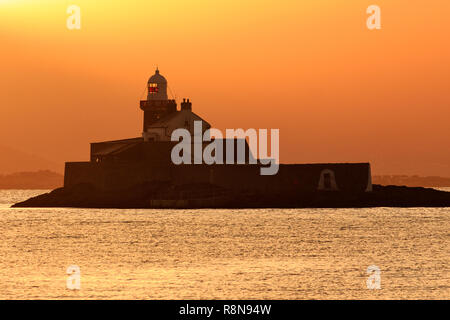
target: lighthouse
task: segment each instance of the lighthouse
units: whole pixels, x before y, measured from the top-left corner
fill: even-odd
[[[167,81],[164,76],[160,75],[159,69],[156,69],[155,74],[150,77],[147,84],[148,93],[147,96],[147,101],[163,101],[168,100],[167,89]]]
[[[155,74],[150,77],[147,83],[147,100],[140,100],[140,108],[144,111],[144,115],[143,132],[145,133],[149,127],[151,125],[157,122],[163,118],[177,111],[177,105],[175,100],[168,99],[167,90],[167,81],[164,76],[161,75],[158,69],[156,69]]]
[[[231,196],[226,205],[235,206],[235,195],[245,194],[244,200],[255,199],[251,206],[260,207],[269,192],[275,195],[268,200],[271,205],[292,205],[305,206],[323,204],[322,199],[318,202],[313,199],[327,197],[330,191],[341,192],[350,203],[364,192],[372,191],[370,163],[350,163],[298,164],[280,165],[278,174],[270,176],[260,175],[260,169],[268,163],[260,160],[255,164],[251,161],[254,157],[245,138],[236,137],[226,138],[220,137],[215,130],[212,138],[209,123],[193,112],[193,104],[191,99],[182,99],[178,110],[176,101],[168,98],[168,82],[158,69],[146,82],[146,99],[139,102],[144,114],[143,134],[139,137],[91,143],[90,162],[70,162],[65,165],[64,188],[73,187],[70,192],[76,198],[59,199],[54,204],[73,205],[77,200],[89,205],[124,206],[165,206],[165,190],[171,195],[181,195],[169,206],[178,206],[179,200],[186,200],[184,190],[195,197],[193,202],[202,207],[209,206],[217,206],[215,189]],[[182,148],[178,155],[181,159],[190,158],[193,165],[177,165],[172,156],[174,148],[182,142],[191,145]],[[212,202],[204,202],[196,192],[198,187],[213,191]],[[218,160],[211,166],[204,161],[204,153],[216,159],[224,159],[225,164],[221,166]],[[245,162],[239,163],[238,153],[241,143],[241,139],[245,147]],[[110,202],[104,202],[104,194],[124,195],[123,199],[111,198]],[[77,195],[75,190],[83,189],[88,186],[89,194]],[[91,190],[100,191],[99,197],[90,198]],[[337,203],[333,195],[325,205]],[[202,106],[203,110],[209,110],[215,106]],[[304,201],[311,198],[312,202]],[[218,144],[212,145],[212,140]],[[207,193],[205,200],[210,197]]]
[[[175,100],[168,99],[167,91],[168,83],[165,77],[161,75],[159,69],[156,69],[155,74],[150,77],[147,83],[147,100],[140,101],[140,107],[144,112],[143,135],[144,141],[170,141],[172,132],[179,128],[183,128],[189,130],[193,136],[195,134],[194,125],[195,121],[202,121],[202,134],[211,127],[210,124],[194,113],[192,111],[192,102],[187,98],[182,100],[179,112],[177,109],[177,104]]]

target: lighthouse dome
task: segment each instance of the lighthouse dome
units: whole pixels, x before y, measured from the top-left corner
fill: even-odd
[[[148,93],[147,100],[166,100],[168,99],[167,92],[167,81],[164,76],[161,75],[158,69],[156,69],[155,74],[151,76],[149,80],[147,85],[148,89]]]
[[[149,83],[163,83],[167,84],[167,81],[164,76],[161,75],[158,69],[156,69],[155,74],[151,76],[148,82]]]

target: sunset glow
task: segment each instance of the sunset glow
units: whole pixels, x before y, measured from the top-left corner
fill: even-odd
[[[162,1],[52,1],[2,0],[0,8],[1,73],[0,80],[0,145],[13,147],[56,162],[62,171],[64,161],[87,159],[86,143],[117,137],[140,135],[142,116],[138,102],[146,88],[146,81],[157,65],[168,79],[170,88],[176,98],[190,97],[197,111],[205,116],[216,128],[280,128],[280,156],[283,163],[370,161],[375,173],[412,174],[450,176],[450,127],[450,99],[448,91],[450,61],[448,12],[450,5],[448,1],[413,2],[377,0],[382,10],[382,30],[371,31],[366,28],[366,9],[372,2],[361,0],[336,1],[326,0],[304,1]],[[66,8],[73,3],[81,8],[82,26],[80,30],[68,30]]]
[[[22,308],[14,301],[11,305],[15,312],[38,306],[42,300],[76,300],[76,307],[64,309],[81,313],[82,300],[101,300],[98,313],[163,315],[162,319],[289,319],[307,314],[352,314],[359,299],[371,314],[387,312],[370,301],[386,300],[403,315],[427,308],[419,300],[437,301],[449,299],[450,187],[450,0],[0,0],[0,300],[36,300]]]

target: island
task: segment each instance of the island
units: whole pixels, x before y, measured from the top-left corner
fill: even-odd
[[[64,186],[48,193],[17,203],[13,207],[68,207],[91,208],[310,208],[405,207],[450,207],[450,193],[432,189],[372,184],[371,163],[334,163],[278,164],[276,160],[253,155],[252,140],[248,135],[209,139],[211,125],[192,111],[192,101],[184,98],[178,110],[176,100],[168,99],[167,90],[167,81],[157,69],[147,82],[148,93],[146,100],[140,101],[140,108],[144,112],[143,131],[141,137],[91,143],[90,161],[82,162],[69,162],[65,163]],[[173,138],[181,129],[189,139],[189,147],[181,150],[183,163],[175,162],[173,156],[178,144]],[[198,157],[210,151],[214,149],[214,161],[207,163],[200,162]],[[269,163],[273,170],[268,174],[263,174]]]

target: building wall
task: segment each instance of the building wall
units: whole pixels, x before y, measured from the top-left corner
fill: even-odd
[[[321,189],[321,181],[324,172],[333,172],[338,191],[355,192],[370,191],[371,187],[370,172],[370,164],[366,163],[354,164],[310,164],[280,165],[278,174],[271,176],[260,176],[260,165],[171,165],[163,165],[156,163],[135,162],[131,163],[115,163],[71,162],[66,164],[64,186],[68,187],[83,183],[89,183],[101,189],[117,189],[127,188],[144,182],[161,181],[171,182],[175,185],[181,185],[201,183],[207,183],[223,187],[236,192],[256,191],[263,192],[311,192]]]
[[[177,142],[166,141],[152,142],[145,142],[141,139],[127,139],[122,140],[97,143],[91,144],[91,162],[66,162],[64,186],[68,187],[83,183],[89,183],[101,189],[116,189],[127,188],[141,183],[154,181],[163,182],[169,182],[175,185],[206,183],[222,187],[237,192],[255,191],[264,192],[312,192],[316,190],[328,190],[352,192],[371,191],[371,178],[370,163],[310,164],[280,165],[278,173],[272,176],[260,176],[260,165],[217,165],[187,165],[173,165],[171,159],[171,150]],[[250,149],[245,141],[246,163],[249,163]],[[234,143],[235,162],[237,153],[237,139]]]
[[[159,120],[168,115],[177,111],[177,105],[175,100],[169,100],[155,101],[150,100],[146,101],[140,101],[140,108],[144,111],[143,132],[146,132],[148,127]]]
[[[129,162],[133,163],[138,162],[144,162],[148,164],[157,164],[164,165],[172,163],[171,154],[173,147],[178,144],[178,142],[166,141],[152,141],[144,142],[143,140],[136,142],[136,139],[127,140],[110,141],[91,144],[91,162],[100,162],[104,163],[109,162]],[[227,141],[231,141],[234,147],[233,156],[235,164],[238,159],[238,148],[241,146],[239,142],[243,142],[243,144],[245,155],[245,162],[248,164],[251,154],[248,144],[245,140],[233,139],[233,140],[222,139],[223,149],[223,161],[225,161],[227,155],[226,148]],[[202,145],[202,151],[210,143],[205,141]],[[194,152],[194,144],[192,144],[189,151]],[[192,163],[195,155],[191,154]]]

